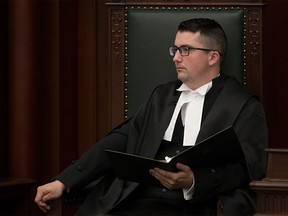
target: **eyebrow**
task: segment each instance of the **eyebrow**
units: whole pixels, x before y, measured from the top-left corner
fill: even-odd
[[[183,44],[179,46],[177,46],[175,43],[174,46],[181,47],[184,46],[190,46],[191,48],[191,45],[189,44]]]

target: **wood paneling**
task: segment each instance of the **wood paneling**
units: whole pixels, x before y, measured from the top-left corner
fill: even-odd
[[[268,160],[267,175],[263,180],[259,181],[254,181],[250,183],[251,188],[256,192],[257,196],[257,215],[269,216],[284,215],[288,215],[288,168],[286,165],[288,162],[288,149],[267,149],[268,155]]]
[[[287,20],[288,16],[286,8],[288,7],[288,1],[284,0],[266,0],[266,4],[263,11],[264,22],[263,33],[264,48],[263,53],[264,53],[263,70],[264,71],[263,82],[264,95],[263,99],[264,107],[266,112],[270,136],[270,148],[288,148],[287,124],[288,120],[288,99],[286,95],[288,91],[288,76],[286,62],[288,55],[287,56],[288,45],[287,41],[288,35],[288,29],[284,27],[285,20]]]
[[[124,119],[124,96],[118,89],[125,88],[122,74],[111,75],[111,70],[117,71],[124,63],[122,54],[118,55],[117,65],[109,60],[110,50],[117,51],[117,47],[122,49],[123,43],[118,44],[117,34],[112,33],[118,29],[109,29],[108,8],[105,4],[112,1],[104,0],[45,0],[41,1],[21,0],[4,1],[0,2],[0,84],[1,88],[0,95],[1,104],[0,109],[0,177],[35,178],[40,184],[48,181],[68,165],[72,160],[76,159],[94,143],[103,136],[113,127]],[[252,8],[253,17],[247,33],[249,38],[248,42],[254,44],[248,53],[262,52],[264,60],[261,64],[247,66],[251,70],[263,70],[263,75],[247,76],[247,82],[256,83],[252,88],[259,89],[267,116],[270,135],[270,147],[288,147],[288,140],[286,134],[286,126],[288,119],[288,102],[284,94],[288,91],[286,61],[288,46],[286,42],[288,35],[288,30],[283,25],[287,17],[286,9],[288,5],[288,1],[274,0],[266,0],[263,10],[263,20],[258,20],[257,15]],[[148,0],[144,2],[139,0],[115,0],[114,3],[125,5],[137,3],[143,5],[160,4],[168,4],[172,1]],[[223,4],[227,0],[211,1],[200,0],[199,4],[209,4],[213,1],[215,6]],[[242,5],[256,4],[261,5],[262,1],[258,0],[242,0]],[[190,4],[196,2],[191,0],[178,0],[177,4]],[[263,43],[263,49],[257,50],[258,42]],[[258,29],[254,27],[253,22],[261,22]],[[115,44],[108,43],[112,36]],[[114,13],[120,8],[114,8],[112,12]],[[239,3],[232,1],[231,6]],[[113,21],[117,23],[117,15]],[[256,34],[263,31],[262,35]],[[255,62],[259,61],[256,56]]]
[[[31,192],[31,188],[35,185],[36,181],[35,180],[27,179],[8,179],[4,180],[0,180],[0,215],[6,215],[4,216],[13,215],[35,215],[33,214],[32,213],[32,208],[31,204],[33,200],[33,195]]]
[[[8,161],[9,165],[9,177],[16,178],[36,178],[36,169],[33,158],[37,160],[37,152],[39,140],[39,117],[40,113],[39,94],[39,58],[38,51],[39,47],[38,38],[38,5],[36,1],[28,1],[17,0],[13,1],[9,1],[9,28],[8,33],[9,37],[8,50],[8,74],[9,98],[7,102],[9,107],[9,133],[9,149],[7,153],[9,157]]]
[[[8,177],[8,154],[7,156],[8,148],[8,114],[7,116],[8,110],[8,81],[7,83],[8,77],[8,72],[7,74],[8,66],[8,55],[7,57],[8,49],[8,43],[7,45],[8,37],[8,1],[0,1],[0,58],[0,123],[0,178],[4,178]]]

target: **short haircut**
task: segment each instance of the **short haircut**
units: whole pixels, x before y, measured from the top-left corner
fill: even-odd
[[[181,22],[178,27],[178,31],[181,32],[190,32],[194,33],[199,32],[200,34],[199,42],[208,47],[204,47],[210,49],[211,49],[219,51],[222,55],[221,60],[221,64],[223,64],[224,58],[226,54],[227,48],[227,38],[225,33],[223,29],[219,23],[214,20],[206,18],[194,18],[196,19],[191,19]]]

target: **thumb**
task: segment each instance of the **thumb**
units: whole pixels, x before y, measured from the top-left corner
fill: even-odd
[[[46,203],[48,201],[53,200],[56,198],[52,195],[51,191],[50,193],[48,193],[43,196],[42,197],[42,202]]]
[[[190,172],[191,172],[191,171],[190,167],[181,163],[177,163],[176,166],[177,169],[183,172],[187,172],[185,173]]]

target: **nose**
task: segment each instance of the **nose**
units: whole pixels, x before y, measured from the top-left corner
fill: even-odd
[[[176,62],[182,61],[182,55],[181,57],[180,52],[181,51],[177,50],[173,58],[173,61]]]

